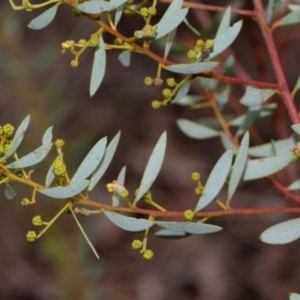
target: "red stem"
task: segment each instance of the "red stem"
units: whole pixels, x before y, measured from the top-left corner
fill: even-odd
[[[280,61],[278,53],[276,49],[271,29],[266,25],[265,14],[263,6],[261,0],[253,0],[255,9],[256,17],[258,23],[260,27],[262,33],[270,56],[271,62],[275,72],[275,75],[279,85],[281,86],[281,95],[292,122],[294,124],[300,123],[300,120],[297,109],[294,103],[292,95],[288,87],[284,72]]]
[[[267,214],[290,213],[300,213],[300,207],[294,208],[262,208],[240,209],[233,209],[218,211],[205,211],[197,212],[197,217],[212,217],[234,215],[256,215]],[[161,211],[146,209],[139,208],[135,208],[134,211],[130,208],[123,207],[119,207],[107,205],[89,200],[76,199],[79,200],[74,203],[97,208],[102,209],[111,210],[115,212],[128,213],[136,213],[144,215],[150,215],[154,217],[184,217],[184,211]]]

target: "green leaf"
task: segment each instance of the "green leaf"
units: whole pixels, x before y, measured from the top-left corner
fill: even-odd
[[[58,9],[58,5],[55,5],[45,11],[37,17],[31,21],[28,25],[28,27],[35,30],[39,30],[46,27],[47,26],[53,21],[56,15]]]
[[[231,78],[234,74],[235,58],[233,55],[229,55],[224,64],[224,75],[226,76],[230,76]]]
[[[142,197],[150,188],[155,180],[161,168],[163,161],[165,153],[166,147],[167,135],[165,131],[160,137],[154,148],[152,153],[149,159],[142,178],[141,183],[138,189],[138,192],[135,198],[134,203],[137,203]]]
[[[160,38],[169,33],[173,30],[178,27],[180,23],[182,23],[183,20],[186,16],[188,12],[188,8],[184,8],[174,13],[169,16],[165,17],[163,17],[159,23],[154,26],[157,26],[155,39],[156,39]]]
[[[174,97],[171,102],[173,104],[180,100],[181,99],[185,96],[186,96],[189,91],[191,83],[191,81],[188,81],[184,83],[179,89]]]
[[[162,20],[169,17],[170,16],[177,12],[181,10],[183,4],[183,0],[173,0],[168,7],[168,8],[164,14],[162,18]]]
[[[8,168],[23,168],[35,165],[36,164],[43,160],[47,155],[51,149],[53,144],[54,143],[50,143],[50,144],[43,145],[38,148],[32,152],[13,162],[5,166]]]
[[[186,135],[191,138],[198,139],[206,139],[216,137],[220,135],[220,133],[210,128],[194,122],[188,120],[182,119],[177,119],[177,124],[180,130]]]
[[[99,164],[105,152],[105,148],[107,143],[107,138],[105,137],[98,141],[90,151],[84,159],[76,172],[71,180],[71,184],[78,181],[85,179],[90,175],[92,174]]]
[[[265,12],[266,18],[266,23],[269,24],[272,20],[274,16],[276,5],[275,1],[278,2],[275,0],[268,0],[268,4]]]
[[[120,62],[124,67],[128,67],[130,65],[131,59],[131,52],[129,51],[123,51],[118,57],[118,59]]]
[[[11,200],[15,198],[16,194],[13,188],[7,183],[5,185],[5,190],[4,192],[6,199]]]
[[[250,156],[259,157],[266,157],[278,155],[279,156],[285,155],[290,153],[290,149],[294,146],[295,146],[297,142],[297,138],[295,134],[294,134],[289,137],[290,138],[274,141],[270,143],[266,143],[262,145],[251,147],[249,148],[248,153]]]
[[[155,224],[168,229],[171,230],[175,231],[184,232],[192,234],[204,234],[216,232],[222,230],[222,228],[218,226],[207,224],[197,222],[197,223],[176,222],[156,221],[155,220]]]
[[[164,59],[166,59],[168,55],[173,44],[174,39],[177,31],[177,28],[176,28],[173,30],[168,34],[165,46],[164,57]]]
[[[194,27],[188,22],[187,18],[184,18],[183,22],[188,28],[192,32],[199,37],[201,36],[201,33]]]
[[[85,180],[83,181],[77,182],[73,184],[67,186],[61,187],[56,187],[39,190],[37,191],[40,193],[53,198],[61,199],[65,199],[77,195],[81,192],[86,189],[89,184],[89,180]]]
[[[52,141],[53,134],[52,133],[53,126],[52,126],[48,128],[44,134],[42,140],[42,145],[50,144]]]
[[[264,242],[270,244],[284,244],[292,242],[299,238],[300,238],[300,218],[295,218],[297,219],[293,219],[274,225],[267,229],[261,234],[260,239]]]
[[[30,120],[30,116],[27,116],[22,122],[18,128],[14,136],[11,146],[8,151],[1,159],[1,160],[6,159],[12,155],[17,149],[22,141]]]
[[[201,62],[199,63],[181,64],[177,64],[170,66],[162,67],[165,69],[169,71],[174,73],[185,74],[199,74],[197,73],[205,72],[214,68],[220,63],[216,62]]]
[[[52,183],[56,176],[55,174],[53,165],[51,165],[47,173],[45,183],[45,187],[48,188]]]
[[[232,150],[227,150],[220,158],[215,165],[209,176],[205,186],[203,194],[200,197],[197,205],[194,211],[199,211],[208,205],[217,196],[224,184],[226,180],[229,173],[232,161],[233,155]]]
[[[119,8],[119,7],[124,5],[127,1],[128,0],[110,0],[110,2],[109,2],[114,8],[115,9]]]
[[[244,136],[241,142],[241,144],[236,157],[232,170],[229,182],[228,194],[227,196],[228,200],[230,200],[235,192],[238,185],[241,179],[246,165],[249,143],[249,132],[247,131]]]
[[[244,118],[243,117],[243,121],[239,127],[236,133],[236,135],[240,135],[247,131],[255,122],[258,119],[261,108],[261,106],[253,106],[249,108]]]
[[[99,39],[99,44],[95,52],[92,70],[90,84],[90,96],[92,97],[98,89],[103,79],[105,73],[106,65],[106,55],[105,46],[102,35]],[[91,2],[86,2],[89,3]]]
[[[299,11],[300,9],[300,5],[290,4],[288,4],[288,8],[292,11]]]
[[[240,103],[246,106],[255,106],[260,105],[267,100],[276,93],[276,90],[266,89],[259,89],[251,87],[247,87],[244,95],[240,101]]]
[[[231,7],[229,6],[226,10],[220,24],[217,32],[216,37],[220,35],[224,32],[230,27],[231,11]]]
[[[120,131],[119,131],[116,136],[115,136],[107,147],[104,156],[101,161],[91,178],[89,188],[88,186],[88,191],[91,191],[101,178],[107,169],[115,153],[120,137]]]
[[[209,60],[222,52],[231,45],[238,35],[241,29],[242,25],[242,20],[240,20],[226,30],[221,34],[214,39],[214,44],[212,52],[210,52],[208,56],[205,60]]]
[[[292,293],[290,293],[289,296],[289,300],[300,300],[300,294]]]
[[[290,127],[298,134],[300,134],[300,124],[295,124]]]
[[[195,104],[201,101],[202,97],[194,95],[189,95],[185,96],[179,100],[177,101],[176,102],[177,105],[186,106],[190,106]]]
[[[146,219],[139,219],[131,217],[126,216],[112,212],[105,210],[103,210],[103,212],[109,220],[117,226],[123,229],[123,230],[135,232],[140,231],[142,231],[151,227],[154,223]]]
[[[292,92],[292,95],[295,95],[300,88],[300,76],[299,76],[296,84]]]
[[[233,155],[234,154],[236,155],[238,151],[235,145],[234,144],[227,136],[224,132],[221,132],[220,137],[223,147],[224,145],[225,150],[229,150],[229,149],[233,151]]]
[[[116,9],[115,18],[114,24],[116,28],[123,14],[124,9],[125,5],[124,4],[120,6]]]
[[[116,8],[111,4],[109,2],[96,0],[90,0],[92,1],[82,3],[77,6],[78,7],[76,8],[85,13],[94,14],[98,14],[102,12],[109,11],[110,11]],[[126,2],[125,0],[124,2]]]
[[[255,110],[253,111],[257,110],[259,111],[255,120],[256,121],[263,119],[270,116],[274,111],[277,107],[277,103],[273,103],[259,108],[257,107],[250,107],[247,113],[239,117],[234,119],[229,122],[228,123],[229,126],[241,126],[245,121],[247,119],[247,115],[249,112],[250,111]]]
[[[226,86],[221,92],[215,93],[215,97],[217,101],[219,110],[223,110],[227,103],[228,103],[230,91],[230,88],[227,84]]]
[[[155,231],[155,236],[156,236],[160,238],[169,239],[179,239],[184,238],[189,236],[191,235],[183,231],[179,231],[167,229],[163,229],[156,232]]]
[[[294,155],[285,155],[283,156],[279,156],[264,158],[257,159],[249,161],[247,163],[243,177],[244,182],[245,181],[252,180],[262,178],[273,174],[279,171],[287,166],[292,162],[296,160],[298,158]]]
[[[121,185],[124,185],[126,172],[126,167],[123,167],[119,174],[117,179],[117,183]],[[113,192],[112,203],[113,206],[118,206],[120,202],[120,196],[118,192]]]
[[[300,23],[300,10],[296,10],[294,11],[293,11],[288,14],[280,20],[274,24],[273,28],[280,26],[282,26],[294,24]]]
[[[300,178],[298,179],[288,186],[287,189],[291,191],[295,190],[299,190],[300,188]]]

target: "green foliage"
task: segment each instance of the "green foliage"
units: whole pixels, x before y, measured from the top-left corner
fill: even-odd
[[[36,4],[25,1],[19,6],[9,0],[13,9],[29,11],[53,5],[28,24],[30,29],[42,29],[54,21],[58,8],[62,5],[70,5],[75,16],[87,18],[99,27],[88,37],[84,37],[78,41],[67,40],[61,44],[64,52],[69,51],[73,57],[70,65],[75,68],[79,67],[80,58],[87,48],[94,48],[94,54],[90,84],[90,96],[94,95],[100,87],[107,68],[106,60],[107,52],[111,50],[121,51],[118,57],[121,64],[126,67],[130,65],[132,54],[142,54],[157,62],[157,73],[153,76],[148,75],[144,80],[146,86],[162,87],[162,100],[152,100],[152,107],[156,109],[173,104],[198,110],[208,110],[211,116],[194,121],[180,118],[176,124],[183,134],[191,138],[201,140],[217,138],[221,140],[219,149],[224,148],[224,152],[215,164],[204,185],[198,172],[192,173],[192,179],[196,184],[195,193],[200,196],[193,209],[177,212],[169,211],[155,201],[151,189],[162,167],[167,147],[167,132],[163,133],[158,140],[148,161],[139,186],[135,192],[128,191],[125,183],[126,167],[122,168],[116,180],[106,184],[108,191],[112,193],[112,205],[100,203],[90,198],[90,193],[98,183],[112,161],[120,139],[120,131],[107,146],[107,137],[99,140],[86,155],[74,175],[70,177],[63,153],[64,141],[52,142],[52,127],[48,128],[43,137],[41,146],[20,158],[17,154],[30,120],[28,115],[13,135],[14,127],[9,123],[0,128],[0,184],[5,184],[5,197],[10,200],[15,198],[15,192],[9,183],[13,181],[33,188],[31,199],[25,198],[20,202],[24,205],[35,204],[39,194],[64,201],[63,206],[50,222],[43,222],[39,216],[35,218],[34,226],[45,226],[39,233],[29,230],[26,237],[29,242],[40,238],[59,217],[67,212],[71,213],[84,237],[94,253],[98,255],[79,222],[77,215],[81,214],[86,216],[103,214],[114,224],[126,231],[144,231],[143,241],[133,240],[132,248],[139,251],[146,260],[150,260],[155,256],[147,244],[150,231],[154,224],[163,228],[155,233],[157,237],[174,239],[187,237],[193,234],[204,234],[218,232],[223,228],[208,223],[211,217],[239,214],[288,213],[300,212],[300,198],[291,192],[300,188],[300,179],[282,183],[276,173],[284,169],[289,172],[288,166],[300,158],[300,143],[297,136],[300,132],[300,118],[293,99],[300,87],[299,78],[292,92],[288,87],[274,42],[272,34],[276,27],[300,23],[300,5],[288,5],[291,12],[277,15],[281,2],[270,0],[265,9],[259,0],[254,2],[254,11],[237,10],[230,7],[223,9],[223,16],[214,35],[215,39],[206,39],[187,20],[190,3],[179,0],[172,1],[165,12],[160,11],[159,1],[143,1],[134,4],[130,1],[120,0],[101,1],[51,0]],[[226,51],[236,40],[243,26],[242,19],[231,25],[232,13],[254,17],[264,35],[277,83],[249,80],[235,77],[235,58],[231,56],[224,60],[217,55],[226,56]],[[265,178],[283,195],[296,204],[297,208],[237,209],[231,208],[231,201],[241,182],[255,180]],[[274,134],[275,139],[259,145],[255,144],[255,125],[272,115],[278,109],[277,98],[282,99],[290,119],[288,137]],[[259,239],[270,244],[285,244],[300,238],[300,219],[296,218],[275,225],[265,230]],[[195,37],[195,41],[183,60],[173,61],[166,59],[172,52],[178,28],[183,22]],[[54,147],[56,151],[56,157],[47,172],[44,185],[33,180],[34,165],[42,162]],[[132,36],[125,36],[118,27],[119,21],[129,15],[135,15],[144,22],[142,27],[136,28]],[[245,85],[245,93],[238,102],[232,91],[231,84]],[[221,211],[203,211],[212,201],[220,207]],[[161,45],[163,57],[156,53],[152,45]],[[194,91],[194,86],[202,91],[200,95],[188,94]],[[290,300],[300,299],[298,294],[290,294]],[[162,16],[157,23],[154,18],[158,11]],[[227,190],[227,197],[221,200],[222,190]],[[194,9],[206,9],[200,4],[195,3]],[[112,45],[107,35],[112,35],[115,40]],[[176,78],[163,74],[172,72]],[[140,208],[141,201],[147,208]],[[177,220],[156,220],[172,218]]]

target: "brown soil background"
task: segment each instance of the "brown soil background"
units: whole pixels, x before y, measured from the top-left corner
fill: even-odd
[[[299,241],[283,246],[270,246],[260,242],[259,236],[263,230],[276,223],[296,216],[253,216],[218,218],[210,222],[225,227],[223,231],[212,235],[194,236],[181,240],[162,240],[155,237],[152,230],[148,246],[155,252],[155,259],[149,263],[130,247],[132,240],[142,237],[142,233],[125,232],[113,225],[103,216],[79,217],[101,257],[100,261],[96,260],[78,229],[71,215],[66,214],[51,228],[43,238],[34,243],[28,243],[25,238],[26,232],[34,229],[31,223],[32,217],[38,214],[49,221],[63,205],[63,200],[55,200],[39,196],[36,204],[29,207],[21,207],[20,202],[23,197],[30,197],[32,190],[12,184],[17,193],[16,199],[10,201],[4,198],[4,187],[1,187],[0,208],[0,299],[7,300],[100,299],[105,300],[203,300],[277,300],[288,299],[288,292],[300,292],[300,270]],[[152,191],[155,200],[169,210],[183,210],[194,207],[198,198],[193,191],[195,187],[189,176],[194,171],[201,171],[204,181],[223,150],[219,140],[205,141],[191,140],[183,135],[176,126],[176,118],[196,119],[202,116],[199,112],[172,105],[155,112],[150,106],[152,100],[160,96],[160,90],[143,86],[143,77],[155,75],[156,67],[148,58],[133,55],[130,68],[123,68],[117,60],[118,53],[112,52],[108,55],[107,72],[100,89],[93,98],[89,98],[88,89],[93,52],[89,50],[80,61],[80,67],[75,70],[70,67],[71,55],[61,53],[60,43],[69,39],[87,38],[97,28],[89,20],[74,17],[67,6],[61,8],[55,21],[45,29],[40,31],[29,30],[26,26],[32,18],[41,12],[13,12],[7,1],[1,1],[0,8],[0,109],[1,124],[11,123],[17,126],[27,115],[31,114],[31,122],[19,155],[25,154],[39,146],[43,133],[49,126],[54,125],[54,138],[62,138],[66,141],[65,158],[71,174],[95,142],[106,134],[110,140],[121,128],[122,137],[114,160],[98,186],[92,193],[92,199],[106,203],[110,203],[110,197],[105,188],[105,184],[116,178],[119,171],[123,166],[127,166],[126,186],[132,192],[138,185],[148,158],[157,139],[165,129],[168,133],[168,142],[165,162]],[[243,30],[231,51],[236,56],[238,63],[253,78],[272,82],[273,76],[268,61],[268,56],[256,27],[251,20],[245,19]],[[291,205],[264,180],[242,185],[234,198],[234,207],[274,207]],[[299,39],[289,39],[289,32],[296,32],[297,26],[290,26],[277,31],[276,35],[290,87],[294,85],[299,73]],[[205,37],[213,37],[213,32],[205,31],[217,15],[203,12],[190,14],[192,24],[198,27]],[[33,179],[43,182],[48,168],[55,156],[53,152],[34,173]],[[261,124],[259,129],[265,142],[276,137],[273,124],[267,120]],[[177,41],[184,46],[183,53],[193,44],[195,38],[182,27]],[[232,94],[238,100],[244,90],[240,87],[234,87]],[[135,25],[133,18],[132,23],[123,25],[126,32],[132,32]],[[206,1],[212,4],[226,5],[227,1]],[[242,6],[251,8],[250,1],[239,1]],[[283,132],[292,133],[286,124],[282,124]],[[218,59],[223,62],[230,52]],[[179,54],[172,58],[178,61],[182,59]],[[241,70],[235,75],[242,76]]]

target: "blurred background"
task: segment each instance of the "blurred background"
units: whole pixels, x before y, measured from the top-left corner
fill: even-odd
[[[223,231],[211,235],[193,236],[180,240],[160,240],[153,235],[157,228],[150,231],[149,247],[156,254],[152,261],[145,261],[139,253],[131,249],[131,241],[142,238],[143,233],[124,232],[111,223],[103,216],[78,217],[100,256],[99,262],[94,256],[70,214],[63,215],[42,238],[33,243],[26,242],[26,232],[35,229],[31,222],[33,216],[40,215],[47,222],[64,206],[64,201],[39,196],[35,205],[24,207],[20,203],[23,197],[30,197],[32,190],[12,184],[17,194],[14,200],[4,198],[4,186],[0,187],[0,300],[101,299],[120,300],[192,300],[197,299],[226,300],[277,300],[288,299],[288,292],[300,292],[300,240],[284,246],[272,246],[261,243],[258,238],[263,230],[276,223],[292,217],[280,215],[217,218],[210,223],[225,227]],[[155,76],[157,67],[149,58],[134,54],[130,67],[124,68],[118,60],[119,51],[109,51],[105,78],[99,90],[93,98],[89,98],[89,82],[94,50],[89,50],[81,57],[79,69],[71,69],[70,62],[73,58],[70,53],[62,54],[61,43],[67,40],[87,39],[98,28],[89,19],[74,17],[69,6],[61,6],[54,22],[41,31],[29,30],[26,25],[43,10],[28,13],[24,11],[14,12],[7,1],[1,1],[0,6],[0,107],[1,125],[12,123],[16,128],[29,113],[31,121],[20,150],[20,156],[40,146],[43,134],[48,127],[53,125],[54,139],[61,138],[66,142],[64,153],[69,172],[72,175],[88,151],[100,138],[107,136],[110,141],[121,128],[121,139],[114,159],[107,172],[91,195],[92,200],[110,204],[111,196],[106,190],[105,185],[115,179],[123,166],[127,167],[126,186],[132,193],[138,186],[148,159],[157,140],[165,129],[168,134],[167,152],[161,172],[152,189],[153,199],[169,210],[183,210],[194,208],[199,197],[194,193],[195,184],[190,179],[190,173],[200,171],[204,182],[223,149],[219,140],[200,141],[186,138],[176,126],[176,118],[186,118],[193,120],[206,116],[207,112],[172,105],[158,110],[151,109],[151,100],[162,98],[160,89],[144,86],[143,81],[146,76]],[[233,47],[217,58],[222,62],[232,53],[236,58],[235,76],[275,82],[267,52],[256,25],[250,18],[244,18],[244,26]],[[233,202],[233,207],[265,207],[292,206],[263,179],[240,186]],[[294,86],[298,76],[299,31],[296,25],[277,30],[275,36],[290,86]],[[200,30],[204,39],[213,38],[221,15],[199,10],[189,12],[189,21]],[[276,118],[263,122],[258,126],[263,142],[278,137],[273,125],[275,121],[281,120],[280,139],[291,133],[285,111],[280,103]],[[187,61],[185,54],[194,45],[196,37],[181,25],[176,42],[177,51],[170,58],[177,61]],[[43,184],[48,169],[55,156],[54,150],[33,175],[33,179]],[[252,9],[251,1],[200,1],[204,3]],[[139,19],[121,21],[120,27],[129,37],[138,27]],[[233,86],[230,97],[237,102],[245,88]],[[191,93],[202,93],[198,86],[194,86]],[[162,54],[162,49],[158,46],[153,50]],[[213,203],[208,209],[219,209]],[[168,7],[161,3],[162,11]],[[233,16],[237,21],[242,16]]]

